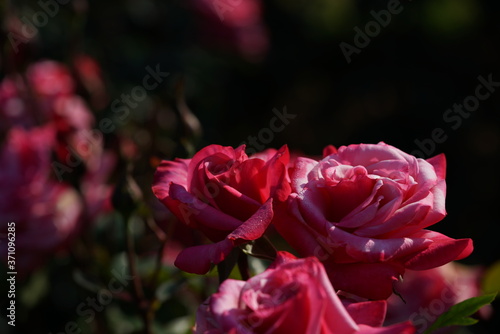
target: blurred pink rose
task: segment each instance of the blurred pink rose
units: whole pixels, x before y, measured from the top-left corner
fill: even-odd
[[[54,122],[58,131],[58,137],[68,137],[76,132],[91,128],[94,122],[94,117],[83,99],[75,94],[75,84],[68,68],[60,63],[48,60],[43,60],[29,66],[26,72],[26,79],[20,74],[13,74],[5,78],[0,85],[0,116],[7,126],[22,126],[26,128]]]
[[[316,258],[296,259],[288,253],[279,252],[277,260],[268,270],[245,281],[228,279],[221,284],[218,292],[213,295],[198,309],[194,332],[199,334],[206,333],[214,334],[221,333],[247,334],[256,333],[278,334],[301,333],[313,334],[392,333],[397,334],[414,333],[414,328],[407,322],[384,328],[380,327],[385,315],[385,301],[351,303],[345,306],[334,291],[322,265]]]
[[[87,164],[86,172],[82,177],[80,181],[80,190],[85,201],[86,205],[86,212],[87,218],[94,219],[100,214],[113,211],[111,200],[113,188],[108,182],[108,180],[114,169],[117,164],[117,157],[114,152],[106,151],[101,151],[98,155],[94,155]]]
[[[268,35],[262,19],[262,5],[260,0],[190,0],[191,5],[196,11],[200,18],[197,22],[200,34],[204,42],[209,45],[237,51],[248,60],[255,61],[259,61],[267,52],[269,46]]]
[[[177,258],[176,266],[188,272],[202,274],[207,273],[212,264],[220,263],[236,245],[260,238],[266,230],[273,217],[272,199],[284,201],[290,192],[290,188],[286,175],[286,167],[289,159],[288,148],[284,147],[267,160],[249,157],[245,153],[245,145],[236,148],[211,145],[204,148],[194,155],[192,159],[177,159],[173,161],[163,161],[156,171],[152,189],[157,198],[185,224],[203,232],[214,244],[197,246],[185,249]]]
[[[29,127],[36,125],[37,121],[37,117],[34,117],[33,111],[26,99],[26,91],[21,76],[15,75],[4,78],[0,85],[0,131],[6,131],[14,126]]]
[[[281,235],[304,256],[316,256],[320,258],[336,288],[370,299],[386,299],[392,294],[393,283],[408,269],[419,270],[429,269],[469,255],[473,248],[471,239],[452,239],[424,228],[436,223],[445,216],[445,159],[443,154],[427,160],[418,159],[384,143],[343,146],[337,151],[333,146],[327,147],[323,159],[319,161],[308,158],[298,158],[291,173],[292,192],[287,204],[276,211],[274,224]]]
[[[89,95],[91,104],[95,109],[100,110],[105,108],[109,101],[101,69],[97,61],[90,56],[83,54],[78,54],[73,60],[74,69],[78,78],[78,82],[85,88]]]
[[[44,60],[30,65],[26,74],[29,84],[37,96],[46,97],[55,97],[69,95],[73,94],[75,90],[75,83],[68,68],[64,64],[49,60]]]
[[[95,136],[91,131],[95,122],[94,116],[91,112],[86,103],[81,97],[75,94],[76,85],[68,68],[64,65],[54,61],[49,60],[45,60],[34,64],[29,67],[26,74],[31,91],[34,92],[34,102],[36,108],[41,108],[46,116],[45,122],[54,122],[57,130],[57,147],[56,151],[60,161],[66,162],[69,156],[77,154],[79,158],[86,162],[93,156],[100,156],[102,148],[102,134]]]
[[[95,118],[83,98],[75,94],[76,85],[69,69],[63,64],[49,60],[45,60],[29,65],[24,78],[21,74],[13,74],[3,80],[0,84],[0,129],[5,131],[14,126],[18,126],[29,129],[39,126],[52,127],[55,131],[54,135],[55,139],[47,149],[55,151],[57,160],[49,162],[48,166],[52,165],[52,171],[57,179],[62,182],[77,168],[85,174],[75,182],[79,182],[80,190],[86,202],[86,219],[94,219],[100,212],[112,209],[109,203],[111,188],[106,184],[107,180],[115,165],[116,158],[113,153],[104,151],[103,144],[103,134],[95,127]]]
[[[80,222],[83,206],[79,195],[70,187],[49,178],[50,170],[51,147],[54,143],[54,130],[50,127],[25,130],[14,128],[8,134],[6,141],[0,150],[0,163],[3,167],[0,171],[0,219],[1,225],[0,232],[6,234],[8,222],[14,222],[16,226],[15,238],[16,252],[16,269],[23,276],[39,266],[56,251],[65,247],[80,228]],[[7,252],[6,243],[0,243],[2,259],[7,259]]]
[[[448,310],[451,306],[467,299],[481,295],[480,284],[482,269],[474,267],[470,267],[453,262],[443,266],[428,270],[420,271],[416,271],[408,270],[405,274],[404,281],[396,284],[395,289],[401,296],[404,300],[395,295],[391,296],[388,300],[388,305],[387,316],[385,324],[392,324],[409,319],[416,327],[417,333],[421,333],[427,328],[444,312]],[[488,317],[491,308],[489,305],[484,307],[480,310],[480,315],[484,318]],[[449,332],[449,329],[443,329],[435,333],[444,333]]]

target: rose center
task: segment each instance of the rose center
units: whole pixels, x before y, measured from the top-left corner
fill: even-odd
[[[234,163],[234,161],[232,160],[227,160],[216,157],[214,157],[208,161],[206,161],[205,165],[208,171],[215,176],[223,174],[230,170]]]

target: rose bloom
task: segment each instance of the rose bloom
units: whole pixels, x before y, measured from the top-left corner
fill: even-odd
[[[26,72],[26,80],[19,74],[15,73],[4,79],[0,84],[0,119],[3,123],[0,127],[8,128],[14,126],[21,126],[25,128],[31,128],[40,124],[53,123],[57,131],[57,147],[56,151],[61,161],[65,161],[71,149],[85,155],[85,149],[88,144],[87,134],[94,124],[94,117],[83,99],[75,94],[75,83],[68,68],[59,62],[44,60],[30,65]],[[88,159],[84,155],[83,159]]]
[[[414,327],[407,322],[380,329],[384,318],[386,307],[386,301],[375,301],[349,304],[345,306],[335,292],[322,265],[317,258],[296,259],[290,254],[279,251],[277,259],[268,270],[245,281],[229,279],[222,283],[218,292],[211,296],[198,310],[194,332],[200,334],[215,334],[219,333],[246,334],[254,333],[279,334],[299,333],[314,334],[387,333],[399,334],[414,333]]]
[[[57,157],[56,161],[51,162],[56,177],[59,181],[81,175],[77,173],[70,175],[77,169],[85,173],[79,181],[79,188],[86,202],[86,215],[89,221],[102,212],[110,210],[109,199],[111,192],[111,187],[105,183],[115,166],[116,157],[113,153],[104,151],[103,146],[103,134],[95,126],[95,118],[84,99],[75,94],[76,85],[69,69],[63,64],[49,60],[44,60],[30,65],[26,71],[26,80],[19,74],[15,73],[4,79],[0,84],[0,131],[15,127],[22,127],[30,130],[40,124],[55,129],[55,141],[49,148],[54,150]]]
[[[231,1],[217,0],[192,0],[188,2],[193,10],[197,17],[196,22],[201,39],[204,43],[211,47],[216,47],[227,50],[239,52],[246,59],[252,61],[260,61],[267,53],[269,46],[269,39],[267,30],[263,21],[262,6],[261,0],[235,0]]]
[[[21,76],[14,75],[4,78],[0,83],[0,131],[7,131],[12,127],[16,126],[23,127],[30,127],[36,125],[36,119],[34,119],[32,110],[29,107],[24,97],[25,91],[22,78]]]
[[[47,60],[43,60],[29,66],[26,73],[28,81],[36,96],[48,98],[51,97],[67,96],[73,94],[75,90],[75,84],[70,71],[66,66],[55,61]]]
[[[308,158],[298,158],[291,173],[292,193],[286,205],[282,206],[275,215],[275,225],[279,233],[303,256],[317,256],[323,262],[335,288],[371,299],[386,299],[391,295],[394,282],[408,269],[424,271],[467,256],[472,252],[472,241],[468,239],[455,240],[424,228],[436,223],[446,215],[445,206],[445,159],[443,154],[426,160],[416,158],[384,143],[343,146],[337,150],[332,146],[326,147],[323,159],[319,161]]]
[[[403,282],[398,282],[395,286],[395,290],[402,296],[393,295],[387,300],[388,306],[385,324],[392,324],[409,319],[417,329],[417,333],[421,333],[431,325],[438,317],[452,306],[467,299],[481,295],[480,284],[482,272],[481,268],[462,265],[458,263],[452,262],[443,266],[423,271],[407,271]],[[491,312],[491,305],[486,305],[479,310],[479,317],[488,318]],[[453,331],[454,327],[448,327],[439,330],[435,333],[446,333]]]
[[[54,143],[54,130],[50,127],[36,128],[29,131],[15,128],[8,133],[6,141],[0,149],[0,163],[3,167],[0,171],[0,221],[0,233],[7,236],[7,222],[15,222],[16,271],[23,276],[40,266],[57,251],[64,249],[80,229],[81,217],[83,206],[80,197],[74,189],[62,183],[56,182],[49,177],[51,156],[50,150]],[[1,242],[0,249],[3,261],[7,261],[7,242]]]
[[[204,274],[210,269],[211,264],[220,263],[236,245],[257,239],[265,232],[273,217],[273,201],[285,201],[290,191],[286,167],[290,156],[286,145],[272,155],[267,154],[262,157],[247,157],[244,144],[237,148],[210,145],[201,150],[190,159],[177,159],[173,161],[162,161],[156,172],[152,189],[157,198],[179,219],[187,225],[204,233],[214,244],[197,246],[185,249],[179,254],[175,263],[182,270],[193,273]]]

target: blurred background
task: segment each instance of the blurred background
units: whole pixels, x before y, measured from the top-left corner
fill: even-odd
[[[154,169],[161,159],[184,158],[208,144],[237,146],[244,142],[253,150],[288,145],[291,150],[319,156],[324,146],[384,142],[425,158],[445,152],[448,163],[448,217],[432,228],[454,238],[472,237],[475,244],[475,252],[461,263],[488,268],[500,259],[498,204],[500,143],[500,62],[500,4],[495,1],[465,0],[373,1],[337,0],[175,0],[171,1],[149,0],[69,0],[13,1],[3,0],[0,6],[2,24],[0,70],[1,79],[28,72],[32,64],[49,59],[65,65],[75,79],[75,92],[85,100],[94,118],[93,128],[103,132],[103,149],[116,152],[115,163],[104,183],[119,186],[114,191],[114,207],[126,207],[131,195],[128,176],[132,176],[146,202],[155,203],[150,190]],[[19,306],[16,331],[0,322],[1,333],[60,333],[68,320],[79,321],[83,333],[132,333],[137,330],[138,323],[124,302],[120,307],[110,306],[105,315],[96,314],[98,325],[85,324],[74,312],[89,294],[79,287],[110,279],[98,269],[87,269],[95,262],[103,268],[120,263],[122,235],[111,226],[116,217],[109,212],[98,217],[85,241],[75,241],[76,254],[93,239],[92,254],[79,257],[81,274],[75,274],[66,256],[52,261],[28,279],[18,281],[23,306]],[[206,295],[200,278],[193,278],[199,295],[180,292],[171,286],[164,286],[165,304],[160,309],[166,322],[159,332],[174,333],[190,326],[193,314],[182,323],[172,325],[173,321],[189,314]],[[500,326],[498,315],[467,329],[470,333],[491,333]],[[464,101],[473,105],[463,113],[448,111]],[[137,246],[147,255],[154,252],[147,239]],[[4,142],[11,122],[3,119],[0,128]],[[179,275],[174,269],[161,269],[162,278]],[[475,99],[477,87],[482,84],[481,94],[491,93],[482,100]],[[68,183],[76,182],[73,173],[65,176]],[[164,211],[157,220],[170,219]],[[115,240],[109,250],[110,235]],[[174,290],[178,298],[169,296]],[[104,119],[113,119],[111,126]]]

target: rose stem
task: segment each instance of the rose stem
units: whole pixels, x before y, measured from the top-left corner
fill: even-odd
[[[135,299],[137,303],[143,319],[144,325],[144,334],[151,334],[151,314],[149,311],[149,302],[146,300],[139,275],[138,274],[136,264],[134,259],[135,255],[134,246],[134,242],[130,224],[130,215],[126,215],[125,220],[126,235],[127,249],[127,256],[129,265],[129,269],[130,273],[133,278],[133,294]]]

